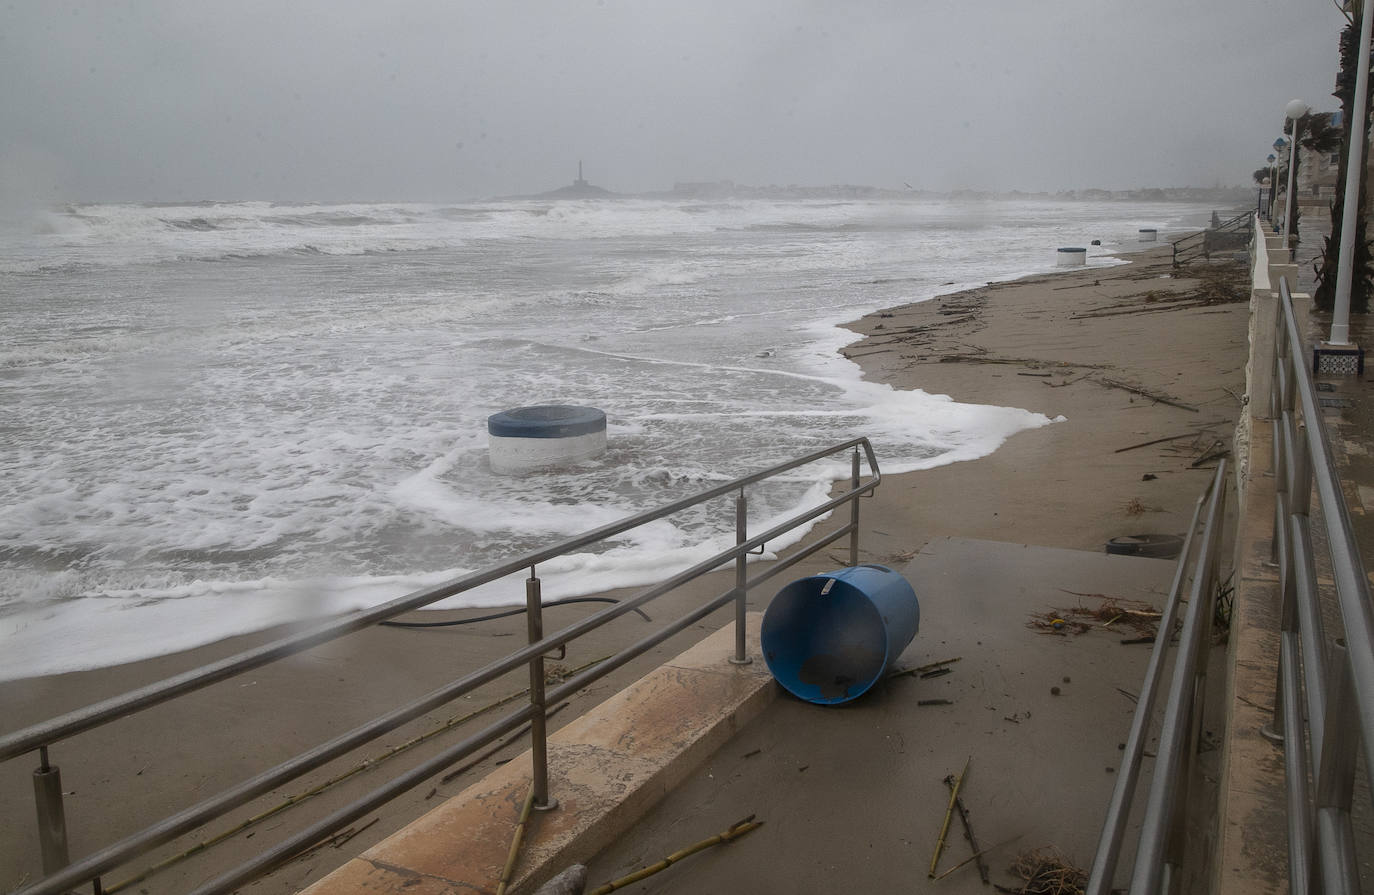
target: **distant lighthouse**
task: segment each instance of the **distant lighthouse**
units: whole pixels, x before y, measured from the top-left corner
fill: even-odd
[[[578,176],[574,184],[575,187],[584,188],[588,186],[587,182],[583,177],[583,164],[582,160],[579,160],[578,165]]]

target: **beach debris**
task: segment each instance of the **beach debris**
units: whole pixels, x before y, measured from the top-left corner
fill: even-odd
[[[1053,686],[1049,689],[1052,696],[1058,696],[1062,693],[1060,687],[1057,686]]]
[[[505,895],[514,872],[523,840],[535,799],[535,787],[532,783],[525,799],[514,831],[506,862],[499,877],[496,891],[496,895]]]
[[[534,890],[534,895],[581,895],[587,887],[587,864],[575,864]]]
[[[1116,449],[1113,453],[1120,453],[1134,450],[1140,448],[1173,441],[1190,437],[1195,437],[1198,433],[1192,432],[1182,434],[1164,437]]]
[[[1041,633],[1058,634],[1065,637],[1069,634],[1080,635],[1096,628],[1103,628],[1119,622],[1144,636],[1154,637],[1161,613],[1145,602],[1097,594],[1085,594],[1069,591],[1064,591],[1077,596],[1097,599],[1102,602],[1095,607],[1086,606],[1080,601],[1079,605],[1072,607],[1058,607],[1033,614],[1027,622],[1028,627]]]
[[[498,740],[486,749],[473,756],[453,770],[444,775],[440,779],[440,784],[447,784],[488,759],[498,752],[525,736],[528,732],[531,726],[530,722],[525,722],[515,730]],[[570,705],[565,701],[547,712],[546,719],[554,717],[558,712]],[[504,764],[510,760],[506,759],[497,764]]]
[[[1230,454],[1230,449],[1218,438],[1210,448],[1190,464],[1190,468],[1197,468],[1206,463],[1217,460]]]
[[[1182,550],[1183,538],[1177,535],[1149,533],[1114,537],[1104,544],[1105,552],[1109,554],[1169,559],[1177,556]]]
[[[1123,390],[1148,398],[1156,402],[1161,403],[1195,413],[1201,412],[1197,408],[1183,403],[1169,396],[1141,388],[1106,377],[1098,377],[1096,381],[1106,386]]]
[[[999,891],[1009,892],[1015,895],[1081,895],[1087,881],[1086,871],[1070,863],[1064,855],[1055,848],[1049,846],[1020,852],[1009,868],[1010,872],[1025,882],[1019,889],[1008,889],[998,886]]]
[[[587,879],[587,867],[582,864],[573,864],[536,890],[532,895],[583,895]]]
[[[947,834],[956,801],[971,762],[971,757],[969,755],[963,768],[956,777],[952,786],[949,800],[931,862],[928,877],[934,878],[938,863],[945,846]]]
[[[762,750],[761,748],[758,748],[746,753],[741,757],[746,759],[761,754]]]
[[[605,895],[616,890],[633,884],[661,872],[676,863],[700,851],[737,839],[762,826],[762,822],[753,820],[757,816],[752,814],[733,824],[726,830],[672,854],[654,864],[592,890],[591,895]]]
[[[1146,473],[1142,475],[1141,481],[1152,481],[1157,480],[1158,476],[1152,473]]]
[[[387,760],[449,730],[512,701],[526,697],[528,690],[522,689],[465,714],[453,717],[431,729],[387,750],[376,757],[365,758],[356,765],[307,790],[287,797],[279,803],[211,837],[145,868],[134,875],[103,889],[111,895],[208,849],[218,845],[282,812],[318,795],[361,772],[371,770]],[[441,779],[441,785],[464,773],[523,735],[529,728],[527,724]],[[610,656],[603,656],[568,671],[568,677],[604,661]],[[552,717],[567,705],[566,701],[550,710],[547,717]],[[313,847],[302,855],[317,850]]]
[[[897,677],[910,675],[919,676],[924,676],[929,672],[961,661],[962,656],[925,664],[912,668],[900,669],[891,671],[887,676],[889,680]]]
[[[971,861],[976,861],[980,876],[985,885],[990,882],[988,869],[986,862],[982,859],[985,852],[980,846],[977,840],[968,817],[968,813],[962,799],[956,795],[954,801],[956,810],[960,818],[965,837],[974,853],[972,857],[942,873],[936,879],[943,878]],[[945,784],[953,790],[956,781],[952,775],[944,778]]]
[[[944,667],[923,673],[918,676],[922,679],[928,679],[947,675],[952,673],[953,669],[948,667]]]
[[[930,699],[924,699],[917,702],[918,707],[952,705],[953,703],[951,700],[943,698],[934,698]]]
[[[475,617],[433,622],[402,622],[391,620],[378,621],[377,626],[404,629],[431,629],[464,626],[513,616],[525,613],[528,607],[520,607]],[[595,596],[565,598],[547,601],[542,604],[544,608],[581,603],[620,603],[618,599]],[[653,621],[648,614],[636,606],[632,611],[639,615],[647,622]],[[508,633],[496,633],[488,636],[512,636]]]

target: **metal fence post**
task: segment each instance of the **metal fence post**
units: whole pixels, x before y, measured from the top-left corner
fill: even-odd
[[[1358,727],[1348,721],[1358,713],[1345,640],[1337,640],[1332,644],[1327,708],[1320,755],[1315,757],[1321,762],[1314,768],[1318,844],[1323,892],[1360,892],[1359,871],[1351,840],[1350,813],[1352,808],[1359,740]]]
[[[752,658],[747,655],[746,638],[746,610],[747,588],[746,557],[745,553],[740,553],[735,560],[736,579],[735,584],[735,654],[729,660],[732,664],[745,665],[752,663]],[[736,498],[736,545],[743,544],[747,539],[747,499],[742,486]]]
[[[533,807],[537,810],[551,810],[557,807],[558,801],[550,797],[548,784],[544,656],[540,654],[531,658],[529,664],[529,701],[535,711],[530,719],[533,774]],[[535,573],[535,568],[531,565],[529,578],[526,583],[527,629],[529,643],[535,643],[543,638],[541,582]]]
[[[33,782],[43,873],[50,875],[69,864],[68,848],[60,772],[59,768],[49,763],[48,748],[40,747],[40,767],[33,772]]]
[[[859,565],[859,520],[860,512],[859,495],[856,494],[851,500],[851,521],[852,529],[850,533],[850,554],[849,565],[853,567]],[[860,484],[860,457],[857,445],[853,452],[851,460],[851,490],[857,491]]]

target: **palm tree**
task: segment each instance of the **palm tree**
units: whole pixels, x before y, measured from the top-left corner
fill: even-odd
[[[1337,188],[1331,211],[1331,233],[1325,244],[1323,254],[1316,265],[1317,285],[1314,295],[1314,303],[1318,308],[1330,311],[1334,302],[1343,219],[1344,193],[1352,138],[1368,142],[1368,133],[1353,135],[1354,90],[1359,46],[1359,17],[1362,11],[1360,0],[1351,0],[1341,9],[1348,21],[1340,36],[1339,66],[1334,94],[1340,101],[1342,114],[1337,183]],[[1361,313],[1368,312],[1371,290],[1371,271],[1374,271],[1367,236],[1367,222],[1364,213],[1357,216],[1351,287],[1351,312]],[[1358,200],[1361,210],[1367,207],[1365,177],[1361,171]],[[1369,95],[1363,98],[1366,111],[1369,107]]]

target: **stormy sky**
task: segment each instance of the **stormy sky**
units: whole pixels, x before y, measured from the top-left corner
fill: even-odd
[[[444,201],[547,190],[571,182],[581,158],[591,182],[622,192],[668,189],[674,181],[727,179],[755,185],[853,183],[896,188],[1029,190],[1247,184],[1280,130],[1283,106],[1293,97],[1330,110],[1341,16],[1329,0],[844,0],[496,0],[254,2],[16,0],[0,8],[0,202],[228,199]]]

